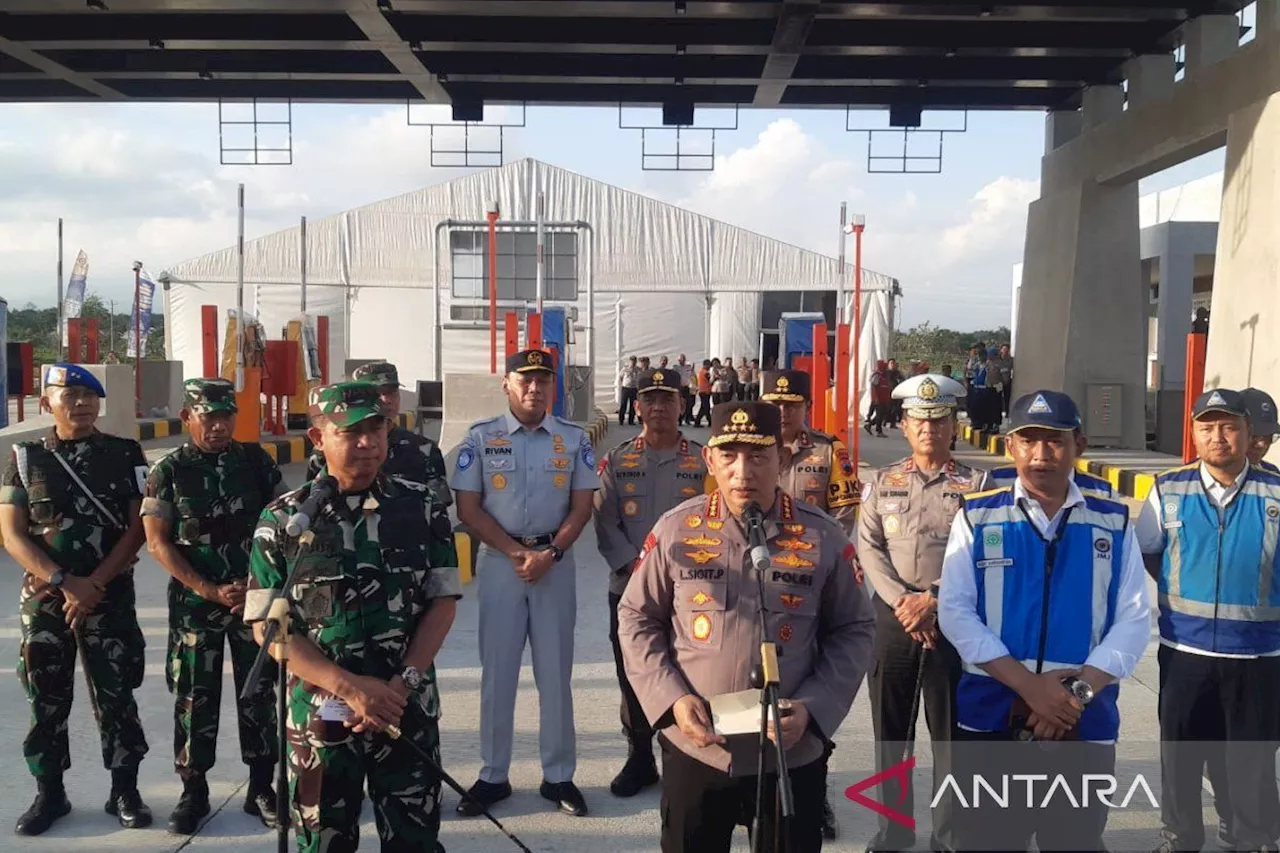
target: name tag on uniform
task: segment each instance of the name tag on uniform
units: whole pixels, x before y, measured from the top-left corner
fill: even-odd
[[[997,559],[987,559],[976,561],[976,567],[983,569],[997,567],[1006,567],[1014,564],[1013,558],[999,558]]]
[[[1181,528],[1183,525],[1182,521],[1178,520],[1172,521],[1166,521],[1163,525],[1164,529],[1174,529]]]

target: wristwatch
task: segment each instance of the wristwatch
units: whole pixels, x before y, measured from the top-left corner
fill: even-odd
[[[48,582],[50,586],[57,588],[61,588],[65,579],[65,573],[61,568],[52,573]]]
[[[407,666],[400,674],[400,678],[409,689],[414,692],[418,691],[421,686],[423,681],[423,677],[418,669],[412,666]]]
[[[553,544],[550,548],[551,552],[553,553],[555,562],[559,562],[563,558],[565,554],[564,550],[558,547]]]
[[[1065,688],[1083,705],[1089,704],[1094,697],[1094,689],[1088,682],[1075,676],[1069,676],[1062,681]]]

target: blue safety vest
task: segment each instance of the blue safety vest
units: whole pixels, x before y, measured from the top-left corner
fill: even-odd
[[[1075,470],[1073,476],[1075,484],[1083,493],[1091,492],[1104,497],[1111,498],[1114,494],[1112,485],[1108,480],[1086,472]],[[1012,487],[1017,478],[1016,466],[1008,465],[992,469],[989,473],[987,481],[990,487],[995,488]]]
[[[1160,518],[1166,538],[1158,581],[1160,635],[1164,641],[1208,652],[1243,655],[1263,655],[1280,651],[1280,576],[1277,543],[1280,532],[1280,475],[1252,465],[1237,493],[1225,509],[1219,508],[1210,498],[1202,482],[1199,462],[1158,475],[1155,486],[1161,503]]]
[[[1057,528],[1044,537],[1014,500],[1012,488],[1004,488],[965,496],[964,515],[972,531],[978,618],[1004,643],[1012,657],[1034,673],[1080,667],[1113,625],[1120,576],[1124,560],[1124,537],[1129,514],[1125,504],[1085,494],[1085,503],[1064,509]],[[958,722],[964,728],[987,732],[1007,730],[1015,693],[975,664],[966,661],[957,692]],[[1081,740],[1114,741],[1119,731],[1118,683],[1113,683],[1097,693],[1085,709],[1076,729]]]

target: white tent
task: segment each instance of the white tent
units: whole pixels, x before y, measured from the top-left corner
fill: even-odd
[[[500,229],[519,230],[522,244],[534,242],[534,228],[502,223],[534,221],[540,192],[545,200],[543,220],[553,241],[556,234],[575,234],[570,272],[554,267],[576,281],[576,298],[562,303],[547,290],[547,304],[564,304],[577,311],[576,332],[568,353],[572,364],[594,366],[596,400],[602,407],[610,406],[619,353],[687,354],[691,360],[722,353],[755,354],[764,292],[837,290],[842,279],[851,288],[852,267],[837,260],[528,158],[308,223],[305,243],[308,315],[327,315],[330,323],[330,364],[340,373],[346,359],[385,358],[398,364],[403,382],[442,377],[443,372],[487,370],[489,362],[489,326],[481,313],[488,302],[459,282],[461,277],[487,275],[487,258],[458,256],[455,235],[482,231],[474,226],[496,200],[501,214]],[[223,318],[236,302],[238,255],[235,246],[178,264],[167,270],[170,285],[166,289],[167,358],[184,362],[184,376],[198,376],[202,368],[200,306],[215,305]],[[244,242],[245,309],[255,310],[271,337],[300,313],[302,247],[299,227]],[[887,310],[892,277],[864,269],[864,366],[887,356]],[[502,260],[515,265],[514,276],[530,277],[537,253]],[[547,277],[554,266],[563,262],[554,256],[547,261]],[[514,308],[514,303],[500,303],[499,313]]]

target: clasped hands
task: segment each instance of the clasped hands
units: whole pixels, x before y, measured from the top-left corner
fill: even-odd
[[[894,606],[894,612],[901,625],[914,641],[922,644],[925,649],[933,649],[936,645],[938,634],[936,618],[937,599],[928,593],[908,593],[899,597]]]
[[[555,563],[555,555],[553,551],[547,550],[520,549],[510,552],[509,556],[512,561],[513,569],[517,576],[528,584],[536,583],[551,570]]]

